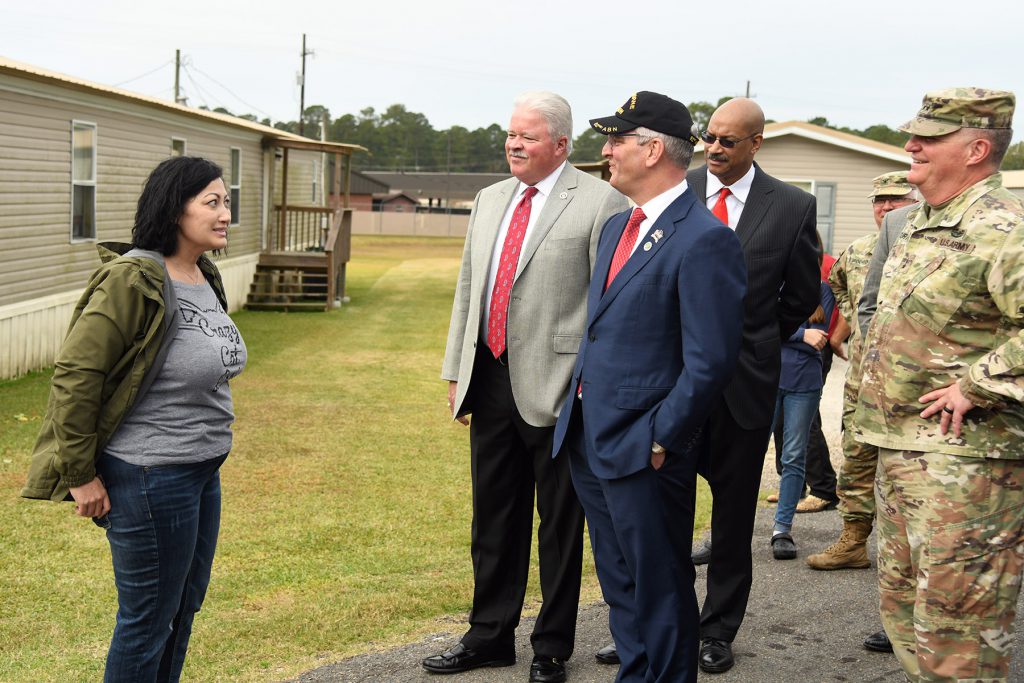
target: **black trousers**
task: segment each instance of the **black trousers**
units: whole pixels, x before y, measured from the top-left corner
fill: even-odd
[[[820,407],[811,423],[805,461],[805,492],[808,486],[811,494],[828,501],[834,502],[838,501],[836,472],[832,466],[827,442],[823,434]],[[776,471],[781,475],[782,420],[780,415],[774,434]],[[833,354],[831,347],[826,345],[822,352],[822,374],[824,383],[832,366]]]
[[[701,614],[701,636],[732,642],[743,620],[752,582],[752,564],[751,545],[759,486],[771,425],[751,430],[742,428],[733,417],[724,399],[720,398],[707,426],[709,443],[698,463],[698,473],[708,481],[713,496],[711,528],[712,552],[708,567],[707,592]]]
[[[472,542],[471,551],[475,580],[470,629],[461,640],[469,648],[514,653],[514,631],[519,622],[527,583],[533,532],[534,491],[540,520],[538,535],[540,579],[543,601],[531,638],[535,655],[568,659],[573,651],[581,580],[584,516],[571,480],[568,458],[551,459],[553,427],[537,427],[527,424],[516,409],[507,368],[493,358],[481,343],[470,388],[472,413],[470,432],[473,502]]]

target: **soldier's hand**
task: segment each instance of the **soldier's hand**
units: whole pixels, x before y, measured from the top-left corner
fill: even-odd
[[[849,360],[847,353],[842,340],[835,336],[829,336],[829,344],[836,356],[844,360]]]
[[[947,386],[928,393],[918,399],[923,403],[932,403],[921,412],[921,417],[927,419],[940,412],[940,431],[943,435],[947,434],[951,425],[954,436],[960,437],[964,415],[974,407],[973,403],[964,397],[956,382]]]

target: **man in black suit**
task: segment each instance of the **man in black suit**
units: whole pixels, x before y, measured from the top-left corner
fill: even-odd
[[[706,167],[690,171],[687,181],[715,214],[737,232],[744,252],[748,274],[743,340],[737,371],[710,418],[708,458],[697,469],[708,481],[713,495],[711,543],[706,598],[702,609],[700,667],[709,674],[727,671],[734,663],[731,646],[744,616],[752,579],[751,541],[761,473],[771,427],[781,365],[781,341],[788,338],[817,307],[820,294],[816,239],[816,203],[813,196],[764,173],[753,160],[763,140],[764,114],[751,99],[737,98],[724,103],[712,116],[703,136]]]
[[[715,110],[703,135],[706,166],[689,171],[687,180],[691,188],[722,221],[735,231],[743,248],[748,276],[741,352],[736,373],[712,413],[707,428],[710,444],[697,470],[709,483],[713,495],[711,544],[694,552],[694,563],[710,563],[706,596],[701,615],[700,669],[711,674],[727,671],[734,663],[731,645],[743,619],[752,581],[751,541],[763,462],[770,434],[781,365],[781,345],[817,307],[820,295],[816,232],[816,204],[813,196],[764,173],[753,160],[763,140],[764,114],[751,99],[734,98]],[[613,645],[596,653],[600,662],[613,663],[619,661]]]

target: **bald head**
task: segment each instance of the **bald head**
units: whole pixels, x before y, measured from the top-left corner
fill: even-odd
[[[764,112],[754,100],[743,97],[739,97],[728,100],[720,106],[711,117],[711,122],[718,118],[723,118],[742,126],[751,134],[756,133],[763,133],[765,122]]]
[[[734,98],[721,105],[712,115],[708,124],[708,133],[715,137],[715,141],[710,144],[705,143],[705,157],[709,171],[725,185],[730,186],[745,175],[749,170],[763,139],[764,115],[759,105],[749,98]]]

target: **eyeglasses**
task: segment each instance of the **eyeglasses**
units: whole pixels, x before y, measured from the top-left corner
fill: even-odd
[[[755,133],[746,137],[734,140],[730,138],[717,136],[706,130],[700,133],[700,138],[705,144],[710,146],[717,141],[723,148],[730,149],[734,147],[740,142],[753,138],[761,133]]]
[[[625,138],[630,137],[637,137],[642,139],[636,143],[641,146],[649,142],[651,138],[645,136],[637,133],[615,133],[607,136],[607,141],[610,146],[615,147],[623,143]]]
[[[884,205],[888,203],[894,205],[898,205],[903,202],[911,203],[915,200],[906,196],[897,196],[889,195],[887,196],[875,196],[872,200],[873,205]]]

